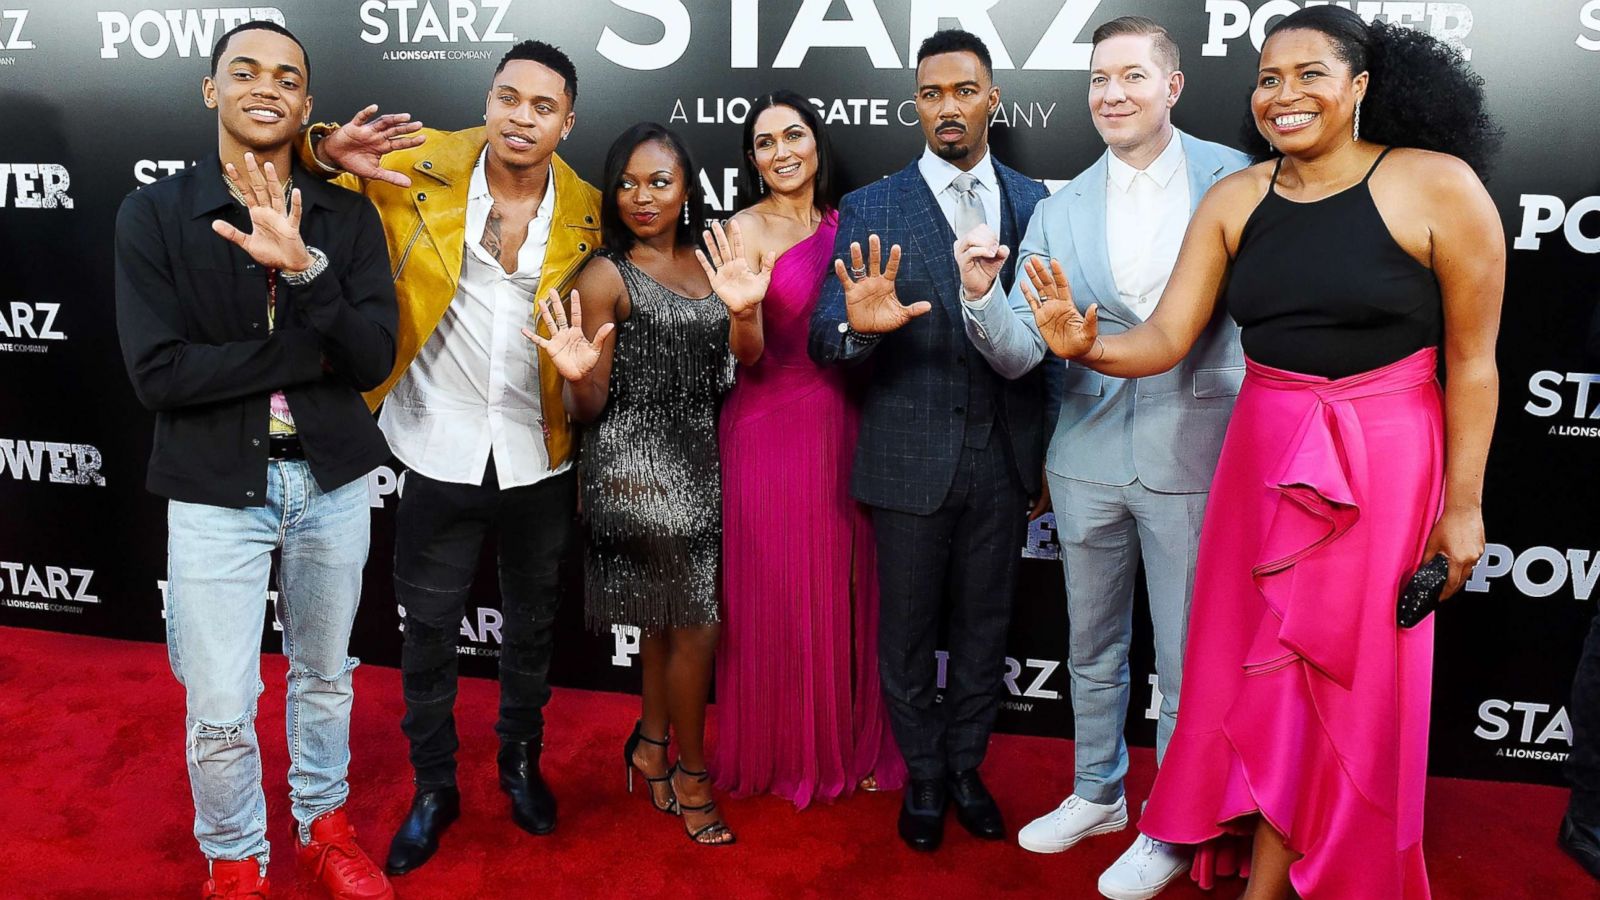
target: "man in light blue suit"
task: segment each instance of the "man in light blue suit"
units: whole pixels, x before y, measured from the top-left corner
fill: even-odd
[[[963,281],[964,320],[968,338],[1000,374],[1016,379],[1045,360],[1053,387],[1050,407],[1060,409],[1044,463],[1062,548],[1068,598],[1071,683],[1076,735],[1074,792],[1059,807],[1022,829],[1018,843],[1035,852],[1061,852],[1087,836],[1119,831],[1129,823],[1123,786],[1129,758],[1123,734],[1130,693],[1129,665],[1135,573],[1141,556],[1145,565],[1162,702],[1157,733],[1158,761],[1173,731],[1199,533],[1209,486],[1244,369],[1237,328],[1221,309],[1185,360],[1164,375],[1119,380],[1050,356],[1022,290],[1023,271],[1006,297],[989,273],[1008,254],[981,228],[955,244]],[[1038,204],[1018,253],[1024,266],[1031,257],[1062,262],[1079,308],[1098,303],[1101,333],[1125,332],[1150,316],[1172,271],[1189,217],[1210,185],[1249,163],[1242,153],[1180,133],[1170,119],[1183,86],[1176,47],[1161,26],[1140,16],[1110,21],[1095,31],[1089,97],[1090,113],[1109,150],[1060,192]],[[1188,867],[1184,851],[1141,836],[1099,880],[1104,896],[1130,899],[1152,897]]]

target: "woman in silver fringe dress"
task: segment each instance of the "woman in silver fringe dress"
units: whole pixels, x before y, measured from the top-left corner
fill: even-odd
[[[527,333],[566,379],[565,406],[574,419],[592,423],[583,451],[580,480],[587,537],[585,567],[587,623],[598,632],[629,625],[641,629],[642,714],[623,750],[630,791],[635,770],[644,776],[655,808],[683,816],[686,833],[698,844],[725,845],[735,840],[713,803],[704,756],[705,712],[721,618],[717,592],[722,528],[716,407],[732,384],[735,362],[755,363],[763,349],[759,304],[768,286],[772,259],[746,260],[737,231],[707,233],[707,254],[696,249],[702,197],[687,150],[677,136],[663,126],[645,122],[624,132],[607,152],[601,202],[601,228],[607,248],[583,270],[565,307],[554,290],[540,308],[541,334]],[[670,732],[677,734],[678,760],[668,767]]]

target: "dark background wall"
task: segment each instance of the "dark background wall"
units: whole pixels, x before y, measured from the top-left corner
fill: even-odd
[[[365,0],[274,0],[275,6],[205,6],[89,0],[0,0],[0,624],[160,641],[163,633],[164,503],[142,490],[152,419],[136,402],[123,371],[113,321],[110,228],[125,194],[213,148],[215,117],[201,106],[199,88],[214,38],[243,19],[282,20],[309,45],[317,119],[343,120],[370,101],[449,130],[479,123],[492,68],[513,41],[535,36],[565,48],[581,73],[577,125],[563,155],[592,181],[611,138],[632,122],[651,118],[677,127],[693,147],[716,215],[733,205],[740,125],[749,99],[775,87],[793,87],[822,105],[850,187],[900,168],[921,150],[910,98],[916,44],[936,27],[962,25],[988,40],[1003,93],[993,141],[1000,159],[1052,183],[1071,178],[1104,150],[1086,115],[1088,39],[1095,25],[1123,13],[1154,15],[1174,32],[1189,82],[1174,117],[1181,128],[1204,138],[1236,143],[1263,27],[1301,4],[1284,0],[760,0]],[[1592,477],[1600,436],[1600,376],[1581,353],[1600,280],[1600,102],[1600,0],[1359,2],[1357,11],[1427,29],[1460,45],[1487,82],[1492,110],[1509,135],[1490,186],[1512,245],[1500,345],[1501,403],[1484,504],[1490,549],[1464,593],[1438,619],[1432,765],[1436,774],[1555,782],[1571,741],[1566,706],[1571,673],[1594,603],[1600,566]],[[1003,730],[1070,736],[1064,601],[1050,520],[1031,532],[1019,591]],[[370,476],[374,542],[353,651],[371,663],[397,664],[400,622],[390,583],[397,471],[384,467]],[[628,634],[593,636],[582,631],[578,594],[569,591],[559,625],[556,681],[612,691],[637,688],[636,641]],[[492,577],[481,578],[461,630],[466,671],[492,673],[500,620]],[[1153,680],[1147,616],[1141,609],[1133,663],[1136,685],[1128,732],[1140,744],[1153,740]],[[1316,246],[1339,235],[1306,235],[1305,265],[1317,265]]]

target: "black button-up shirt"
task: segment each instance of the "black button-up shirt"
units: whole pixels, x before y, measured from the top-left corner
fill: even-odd
[[[284,391],[311,471],[321,490],[332,491],[388,460],[389,448],[360,394],[381,384],[393,368],[398,312],[383,231],[376,210],[364,196],[324,182],[295,166],[293,180],[304,201],[301,233],[307,245],[325,252],[329,267],[303,288],[276,280],[276,328],[269,327],[267,272],[239,247],[215,234],[210,223],[219,218],[251,231],[248,212],[231,198],[215,153],[193,167],[135,191],[124,200],[117,217],[115,243],[116,314],[121,348],[136,394],[157,415],[147,485],[152,492],[176,500],[228,507],[261,506],[266,500],[270,395]]]

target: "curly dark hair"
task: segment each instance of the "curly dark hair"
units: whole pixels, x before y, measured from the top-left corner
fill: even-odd
[[[669,149],[675,157],[686,181],[688,192],[685,202],[689,212],[689,221],[685,223],[680,216],[676,224],[675,243],[679,246],[698,246],[704,223],[705,197],[696,167],[688,147],[679,135],[666,126],[653,122],[642,122],[629,127],[613,142],[605,157],[601,196],[601,228],[603,244],[610,253],[621,255],[630,250],[638,239],[622,219],[617,200],[624,172],[635,149],[644,143],[656,142]]]
[[[931,56],[954,52],[969,52],[974,54],[982,64],[985,72],[992,80],[993,68],[991,55],[982,39],[972,33],[959,29],[944,29],[933,33],[922,42],[917,52],[916,61],[919,67],[921,62]]]
[[[838,202],[838,188],[833,164],[831,142],[814,105],[792,90],[780,89],[764,95],[753,104],[745,121],[741,148],[743,152],[740,192],[742,199],[741,208],[747,208],[762,199],[759,175],[752,157],[755,124],[761,113],[775,106],[784,106],[795,110],[812,134],[817,148],[817,169],[814,181],[814,205],[820,214],[836,207]]]
[[[535,62],[545,66],[563,77],[564,83],[564,92],[570,108],[575,108],[578,81],[576,69],[568,56],[557,47],[542,41],[527,39],[514,45],[504,54],[493,74],[498,75],[513,60],[523,60]]]
[[[1362,106],[1361,135],[1374,143],[1442,152],[1461,159],[1486,181],[1504,134],[1486,110],[1483,78],[1472,71],[1455,47],[1420,30],[1381,22],[1368,23],[1350,9],[1329,5],[1306,7],[1278,21],[1267,31],[1267,38],[1283,30],[1311,30],[1325,35],[1354,75],[1366,70],[1370,79]],[[1252,111],[1247,111],[1240,135],[1243,149],[1259,162],[1279,155],[1260,132]]]
[[[255,30],[268,31],[288,38],[299,46],[306,66],[306,71],[303,76],[306,83],[309,84],[309,54],[301,40],[286,28],[274,22],[265,20],[253,20],[241,24],[229,30],[219,37],[214,45],[210,59],[210,71],[212,78],[216,77],[219,62],[230,39],[239,33]]]

